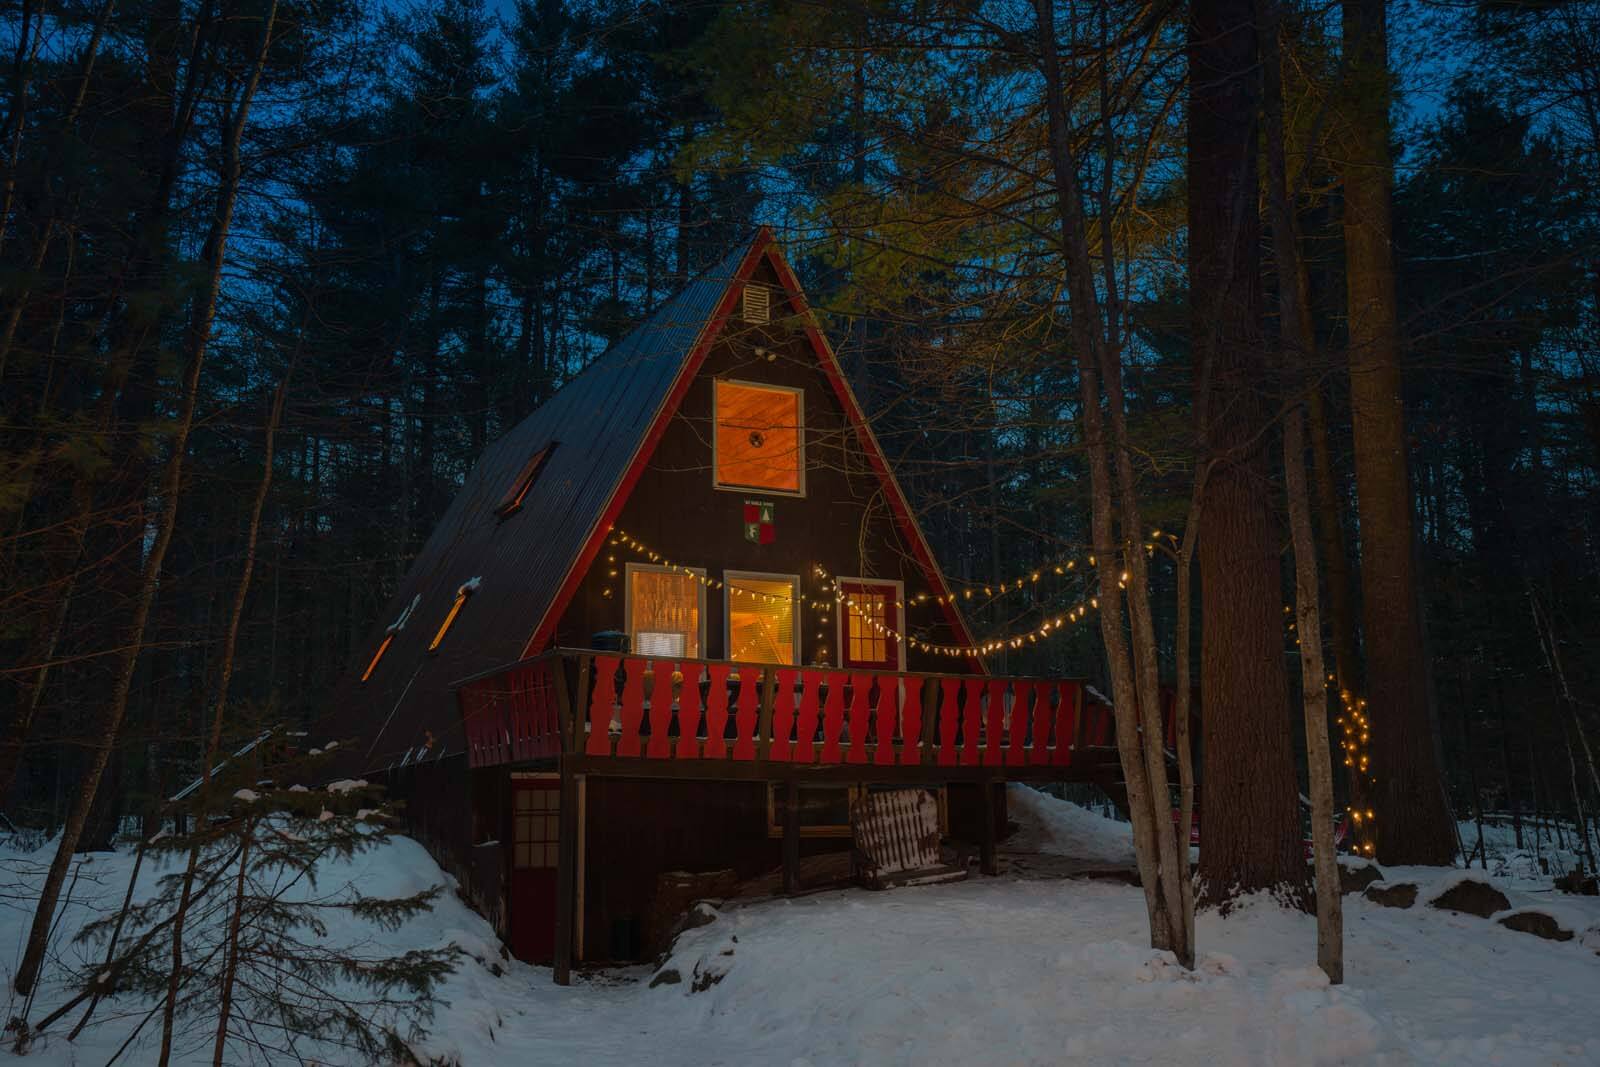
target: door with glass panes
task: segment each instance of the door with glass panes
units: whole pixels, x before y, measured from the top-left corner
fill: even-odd
[[[512,826],[510,894],[511,946],[515,955],[525,961],[548,962],[554,958],[560,815],[559,777],[553,776],[519,776],[512,779]]]
[[[901,669],[902,596],[900,582],[880,582],[863,579],[841,579],[838,584],[847,602],[839,616],[839,636],[840,662],[843,667],[897,671]]]

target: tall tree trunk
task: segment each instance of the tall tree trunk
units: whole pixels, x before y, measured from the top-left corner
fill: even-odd
[[[1352,421],[1359,516],[1367,693],[1372,722],[1372,757],[1377,859],[1386,864],[1449,864],[1456,851],[1454,823],[1446,801],[1428,690],[1414,556],[1391,233],[1388,73],[1384,0],[1341,0],[1347,76],[1343,181]]]
[[[1190,6],[1188,41],[1190,88],[1188,151],[1190,288],[1194,363],[1209,366],[1209,396],[1195,399],[1208,412],[1208,458],[1216,463],[1207,482],[1198,552],[1201,588],[1201,702],[1205,717],[1206,789],[1217,802],[1207,803],[1199,872],[1203,898],[1225,906],[1236,894],[1284,886],[1298,900],[1306,878],[1284,672],[1278,525],[1271,490],[1267,448],[1271,413],[1262,389],[1269,377],[1261,326],[1257,141],[1260,86],[1252,0],[1198,0]]]
[[[1048,139],[1067,288],[1072,307],[1071,337],[1078,368],[1082,414],[1092,490],[1091,524],[1100,588],[1101,631],[1112,681],[1118,749],[1133,827],[1136,855],[1146,902],[1152,947],[1173,950],[1184,967],[1193,965],[1191,932],[1187,928],[1181,881],[1190,878],[1186,851],[1180,864],[1177,846],[1179,830],[1171,824],[1158,686],[1154,685],[1154,638],[1148,608],[1148,572],[1121,407],[1120,356],[1107,341],[1106,322],[1098,294],[1077,168],[1076,151],[1068,116],[1070,111],[1055,33],[1053,0],[1035,0],[1036,33],[1047,104]],[[1120,570],[1126,565],[1132,648],[1123,626]],[[1121,488],[1124,532],[1119,542],[1115,529],[1115,493]],[[1102,384],[1112,427],[1109,439],[1101,395]],[[1112,483],[1112,447],[1117,448],[1117,483]],[[1104,280],[1114,293],[1116,274],[1110,270]],[[1112,254],[1110,242],[1101,240],[1107,264]]]
[[[1318,553],[1325,579],[1333,656],[1332,670],[1338,685],[1354,692],[1359,688],[1359,658],[1353,605],[1351,601],[1352,580],[1350,559],[1344,536],[1342,496],[1331,454],[1329,416],[1322,382],[1312,380],[1307,383],[1306,404],[1307,431],[1312,451],[1317,523]],[[1301,286],[1306,286],[1306,265],[1303,254],[1300,259]],[[1307,355],[1306,368],[1310,371],[1317,366]]]
[[[1266,176],[1274,255],[1277,268],[1280,334],[1286,383],[1295,393],[1285,411],[1283,431],[1285,490],[1295,568],[1296,615],[1311,814],[1318,938],[1317,961],[1333,985],[1343,982],[1342,895],[1334,838],[1333,770],[1329,740],[1327,688],[1323,653],[1316,544],[1306,466],[1305,416],[1301,402],[1307,382],[1305,373],[1315,345],[1298,224],[1288,182],[1280,33],[1281,18],[1278,0],[1256,0],[1256,21],[1261,63],[1267,163]]]
[[[130,625],[117,663],[115,680],[101,728],[36,906],[28,940],[12,984],[19,993],[29,994],[38,978],[62,884],[119,735],[164,560],[175,533],[187,443],[194,421],[200,379],[213,326],[227,245],[240,179],[240,141],[269,47],[276,10],[275,0],[265,16],[261,45],[237,108],[224,135],[223,168],[212,227],[203,255],[207,268],[207,283],[197,299],[186,342],[189,356],[183,384],[181,408],[170,443],[171,452],[161,481],[162,508],[144,565]]]

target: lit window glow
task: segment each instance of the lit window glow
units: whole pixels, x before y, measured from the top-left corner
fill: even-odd
[[[437,650],[467,600],[481,585],[482,577],[473,577],[466,582],[458,589],[454,602],[426,650],[431,654]]]
[[[798,577],[762,577],[730,574],[725,576],[729,643],[728,658],[735,661],[794,666],[798,659],[795,605],[798,599]]]
[[[800,392],[794,390],[719,380],[715,381],[715,484],[723,487],[764,489],[798,494],[803,492],[803,406]]]
[[[703,645],[702,586],[696,575],[629,564],[627,570],[627,618],[630,647],[636,654],[692,658],[701,658]]]
[[[359,680],[364,683],[369,679],[381,659],[392,643],[394,636],[393,632],[386,634]]]
[[[887,657],[887,637],[880,628],[887,625],[887,597],[877,593],[864,592],[855,595],[846,610],[847,628],[846,636],[850,660],[854,662],[883,662]]]

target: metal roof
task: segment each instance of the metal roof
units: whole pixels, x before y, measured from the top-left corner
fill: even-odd
[[[449,690],[451,682],[522,656],[538,623],[544,619],[664,404],[675,380],[748,256],[771,239],[764,230],[694,280],[484,452],[371,631],[335,694],[324,728],[358,741],[360,772],[461,752],[461,729]],[[495,509],[530,457],[553,442],[558,443],[517,511],[502,519]],[[464,582],[481,578],[435,653],[426,650]],[[416,598],[417,604],[365,684],[359,678],[388,630]]]

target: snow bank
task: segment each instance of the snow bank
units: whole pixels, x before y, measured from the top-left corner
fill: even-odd
[[[1061,855],[1111,866],[1129,866],[1135,862],[1130,824],[1107,818],[1079,805],[1065,801],[1025,785],[1013,784],[1007,788],[1008,815],[1019,823],[1019,831],[1007,843],[1008,848],[1023,851],[1035,851]]]
[[[1102,881],[973,879],[959,884],[886,893],[834,892],[732,908],[681,938],[675,950],[682,981],[650,989],[650,968],[631,968],[554,987],[549,970],[505,959],[489,925],[447,892],[430,915],[392,933],[340,920],[329,940],[368,945],[374,953],[458,943],[471,957],[440,991],[444,1004],[416,1052],[469,1066],[509,1062],[707,1067],[753,1063],[912,1065],[1105,1063],[1247,1065],[1367,1063],[1600,1064],[1600,1016],[1591,1005],[1600,979],[1600,899],[1563,900],[1563,924],[1585,935],[1557,944],[1433,909],[1393,910],[1346,896],[1346,985],[1332,988],[1314,967],[1315,920],[1260,896],[1244,899],[1226,920],[1207,912],[1198,921],[1199,966],[1191,973],[1149,947],[1140,890]],[[399,837],[375,852],[319,870],[319,892],[354,884],[371,895],[400,897],[448,880],[417,843]],[[1012,812],[1053,847],[1125,858],[1127,827],[1029,790],[1012,787]],[[53,1037],[26,1061],[39,1067],[106,1062],[144,1011],[138,1003],[119,996],[75,1045]],[[68,932],[120,899],[132,856],[102,854],[87,860],[62,928]],[[0,982],[27,930],[28,908],[0,896]],[[0,854],[0,881],[25,885],[43,876],[43,855]],[[153,1062],[147,1042],[131,1048],[124,1062]],[[1549,898],[1512,891],[1513,905],[1526,909]],[[34,1018],[60,1001],[60,990],[44,991]],[[208,1046],[187,1062],[209,1062]]]

